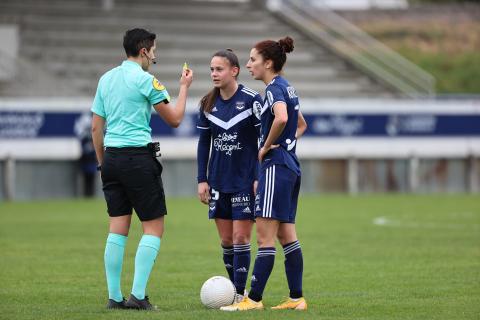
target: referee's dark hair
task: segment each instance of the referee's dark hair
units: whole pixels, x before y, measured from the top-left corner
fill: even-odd
[[[127,57],[138,57],[139,53],[142,48],[146,48],[148,51],[154,44],[154,40],[156,39],[156,35],[144,29],[138,28],[127,30],[124,36],[123,42],[123,46],[125,50]]]

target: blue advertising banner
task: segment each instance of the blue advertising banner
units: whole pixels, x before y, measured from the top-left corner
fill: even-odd
[[[476,113],[468,114],[439,114],[415,113],[409,114],[403,113],[399,114],[321,113],[312,114],[304,113],[305,118],[309,126],[306,135],[320,138],[325,137],[377,137],[381,138],[394,137],[467,137],[480,136],[480,114]],[[13,111],[0,111],[0,139],[50,138],[82,136],[89,133],[91,120],[91,113],[71,112]],[[186,137],[193,137],[197,135],[196,124],[197,115],[193,113],[187,113],[181,126],[177,129],[173,129],[167,125],[156,115],[152,115],[151,125],[153,136]]]
[[[315,115],[303,114],[309,126],[305,135],[321,137],[399,137],[446,137],[480,136],[480,115],[476,114],[463,114],[459,115],[451,114],[443,114],[439,115],[431,114],[423,114],[419,113],[407,114],[316,114]]]

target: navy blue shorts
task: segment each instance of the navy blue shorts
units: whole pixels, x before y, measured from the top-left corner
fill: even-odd
[[[295,223],[296,212],[301,181],[301,177],[284,165],[275,164],[261,170],[259,180],[255,202],[255,216],[274,219],[286,223]]]
[[[250,188],[241,192],[231,193],[222,193],[210,187],[209,215],[210,220],[215,218],[233,220],[254,220],[254,201],[253,186]]]

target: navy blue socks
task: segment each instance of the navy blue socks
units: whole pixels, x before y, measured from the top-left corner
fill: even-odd
[[[233,283],[234,281],[234,271],[233,267],[234,261],[234,250],[233,246],[223,246],[222,244],[223,252],[223,258],[224,264],[228,274],[229,278]]]
[[[274,265],[275,255],[276,251],[275,247],[265,247],[263,248],[259,248],[256,258],[251,280],[251,290],[249,294],[249,298],[257,302],[261,301],[262,297],[265,287]]]
[[[300,298],[303,296],[302,289],[303,267],[303,257],[300,245],[298,239],[297,241],[284,245],[283,248],[285,256],[285,270],[289,288],[290,290],[290,298],[297,299],[295,298]]]
[[[234,244],[234,256],[233,260],[234,272],[234,284],[236,288],[237,293],[243,295],[245,288],[250,264],[251,254],[250,243],[246,244]]]

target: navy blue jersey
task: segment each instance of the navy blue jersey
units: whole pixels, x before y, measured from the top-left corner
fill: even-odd
[[[272,164],[281,164],[285,165],[300,176],[300,167],[296,153],[296,138],[295,136],[298,122],[299,102],[295,89],[281,76],[277,76],[267,85],[263,107],[255,106],[254,111],[257,118],[261,119],[261,136],[260,147],[263,146],[269,134],[273,121],[275,117],[273,109],[276,103],[282,102],[287,105],[288,121],[284,129],[279,137],[273,144],[277,144],[281,146],[275,149],[271,149],[265,156],[261,165],[264,168]]]
[[[262,99],[258,93],[240,84],[237,91],[229,100],[223,100],[219,95],[210,113],[200,112],[197,127],[200,131],[200,135],[197,153],[198,173],[198,183],[207,181],[212,188],[225,193],[237,192],[250,187],[256,178],[257,172],[258,139],[260,128],[260,120],[253,114],[253,109],[261,107]],[[209,156],[210,145],[213,141],[210,154]],[[208,178],[207,175],[207,162],[208,164]]]

